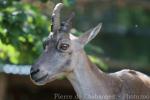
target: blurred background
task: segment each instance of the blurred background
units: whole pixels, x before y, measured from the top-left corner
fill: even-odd
[[[65,19],[71,12],[75,12],[76,15],[73,21],[73,26],[72,33],[78,36],[82,34],[90,28],[95,26],[102,21],[103,25],[100,33],[91,43],[87,45],[85,49],[88,55],[92,62],[96,64],[100,69],[106,72],[114,72],[126,68],[128,68],[140,71],[150,76],[150,0],[0,0],[0,100],[51,100],[55,99],[54,96],[55,93],[75,95],[75,93],[72,87],[68,81],[64,78],[59,79],[55,81],[44,86],[35,86],[31,81],[29,75],[30,67],[35,61],[43,50],[42,45],[42,40],[49,34],[50,30],[51,20],[50,20],[52,11],[55,5],[60,2],[64,3],[66,7],[62,10],[62,19]]]

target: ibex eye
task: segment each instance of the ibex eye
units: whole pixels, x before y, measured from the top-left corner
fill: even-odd
[[[68,39],[61,39],[58,41],[57,48],[58,50],[62,52],[66,52],[64,53],[70,52],[70,40]]]
[[[59,48],[61,50],[67,50],[69,48],[69,44],[63,43],[62,43]]]

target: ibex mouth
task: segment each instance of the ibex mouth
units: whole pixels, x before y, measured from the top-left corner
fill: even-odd
[[[48,78],[48,74],[45,75],[38,78],[32,78],[32,76],[30,76],[32,81],[34,82],[32,83],[35,83],[37,85],[43,85],[47,83]]]
[[[43,85],[47,82],[48,78],[48,74],[45,74],[41,71],[37,70],[32,72],[31,71],[30,77],[33,82],[38,85]]]
[[[37,79],[35,79],[35,82],[39,82],[38,83],[47,79],[48,75],[48,74],[45,75]]]

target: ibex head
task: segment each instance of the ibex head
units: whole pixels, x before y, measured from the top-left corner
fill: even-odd
[[[30,73],[32,81],[38,85],[43,85],[50,81],[57,79],[59,76],[68,74],[69,73],[73,71],[73,67],[72,65],[75,61],[74,57],[72,56],[74,55],[78,52],[83,51],[83,47],[99,33],[99,32],[101,28],[101,24],[97,25],[95,28],[91,29],[88,31],[83,35],[79,37],[76,37],[71,34],[70,33],[71,25],[70,25],[72,17],[73,19],[74,14],[70,14],[72,15],[64,22],[60,22],[60,12],[62,8],[64,5],[61,3],[60,3],[56,5],[52,14],[52,30],[47,40],[45,40],[43,44],[44,48],[44,50],[43,52],[35,64],[34,63],[32,67]]]

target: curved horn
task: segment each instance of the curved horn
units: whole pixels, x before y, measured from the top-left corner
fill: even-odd
[[[60,11],[64,5],[65,4],[59,3],[58,3],[55,7],[52,14],[52,20],[53,30],[56,31],[56,30],[60,29]]]

